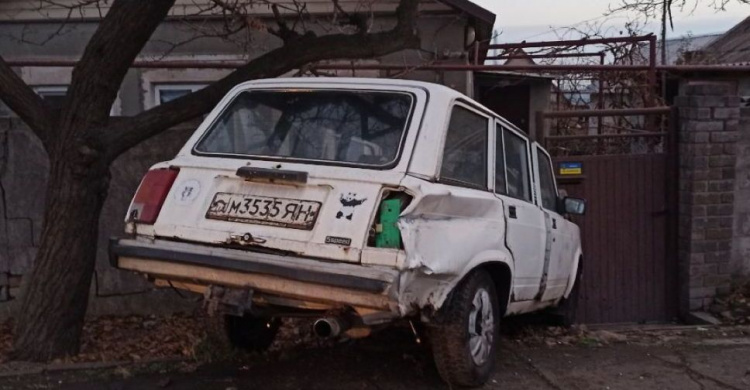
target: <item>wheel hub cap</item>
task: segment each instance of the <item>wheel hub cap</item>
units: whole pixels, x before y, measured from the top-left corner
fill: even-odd
[[[491,302],[489,293],[484,289],[479,289],[475,294],[472,303],[472,307],[469,319],[469,345],[472,359],[476,365],[482,365],[487,361],[491,352],[494,339],[494,331],[495,327]]]

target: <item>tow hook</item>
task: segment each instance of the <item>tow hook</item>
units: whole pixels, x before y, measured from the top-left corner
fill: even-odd
[[[255,238],[252,234],[248,233],[242,234],[234,234],[230,235],[226,242],[228,244],[250,245],[257,244],[264,244],[267,240],[260,238]]]

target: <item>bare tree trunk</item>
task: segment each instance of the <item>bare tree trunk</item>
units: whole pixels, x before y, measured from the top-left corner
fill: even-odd
[[[25,282],[23,304],[18,315],[14,348],[16,358],[23,360],[44,361],[63,356],[76,354],[79,349],[83,321],[87,307],[90,286],[95,263],[99,216],[107,193],[109,178],[108,170],[84,165],[79,161],[69,161],[67,153],[51,161],[50,174],[46,192],[45,224],[42,231],[41,244],[29,280]]]
[[[40,249],[24,286],[22,306],[18,318],[14,343],[15,359],[45,361],[76,354],[79,348],[91,281],[95,265],[99,218],[109,185],[109,165],[118,156],[138,143],[175,125],[208,112],[222,96],[239,82],[262,77],[274,77],[311,62],[341,58],[373,58],[403,49],[420,47],[415,22],[418,11],[418,0],[400,0],[397,10],[398,23],[392,30],[378,33],[311,35],[292,37],[281,47],[265,54],[201,90],[127,119],[110,123],[109,111],[126,72],[159,24],[164,20],[175,0],[115,0],[90,41],[75,69],[62,111],[55,113],[0,59],[0,96],[41,138],[50,157],[50,173],[46,193],[45,215]]]

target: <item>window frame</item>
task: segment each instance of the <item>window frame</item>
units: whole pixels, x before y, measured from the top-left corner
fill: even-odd
[[[557,182],[555,177],[554,164],[553,166],[551,155],[545,150],[538,143],[534,143],[534,152],[535,168],[541,165],[540,153],[545,156],[546,156],[552,177],[552,183],[555,195],[555,199],[559,199],[559,190],[557,186]],[[555,206],[551,209],[544,207],[543,200],[541,169],[535,169],[535,175],[539,194],[538,201],[538,205],[541,209],[557,213]]]
[[[507,170],[506,165],[507,163],[505,150],[504,125],[498,118],[494,118],[494,128],[492,132],[493,138],[492,143],[493,153],[492,151],[493,161],[492,167],[493,171],[491,183],[492,183],[492,189],[495,194],[508,196],[507,191],[508,186],[507,179]],[[497,142],[498,136],[501,144],[503,160],[503,172],[505,188],[501,193],[496,187],[497,151]]]
[[[507,179],[507,154],[504,149],[504,155],[506,175],[506,194],[500,194],[511,198],[537,205],[536,200],[537,199],[535,186],[535,171],[533,167],[533,160],[532,156],[533,150],[531,147],[532,142],[527,137],[517,130],[505,123],[501,121],[500,122],[503,131],[507,130],[524,141],[526,145],[527,154],[526,152],[527,168],[528,168],[526,178],[528,180],[530,200],[514,196],[507,193],[508,180]],[[505,137],[503,132],[503,146],[505,147]]]
[[[46,85],[44,86],[34,86],[33,89],[35,93],[44,99],[45,96],[66,96],[69,86],[67,85]]]
[[[415,116],[419,108],[420,100],[415,92],[403,90],[367,88],[363,89],[335,88],[305,88],[304,91],[333,91],[350,92],[393,93],[408,95],[411,100],[410,111],[403,130],[397,153],[393,161],[382,165],[372,165],[335,161],[311,159],[291,159],[282,157],[262,156],[252,156],[228,153],[208,153],[197,150],[197,146],[207,137],[213,127],[222,117],[227,110],[242,93],[252,93],[256,91],[267,92],[281,92],[290,91],[290,88],[272,87],[267,88],[250,88],[237,91],[221,108],[221,109],[204,128],[205,123],[200,126],[201,134],[195,141],[189,140],[193,143],[189,150],[192,156],[204,157],[229,158],[233,159],[267,161],[340,167],[380,170],[390,170],[397,166],[402,160],[408,136],[414,124]],[[421,119],[417,118],[419,122],[421,127]],[[429,94],[425,99],[429,100]],[[212,114],[207,115],[208,119]]]
[[[449,115],[445,121],[442,136],[442,141],[439,149],[437,182],[442,184],[482,191],[490,192],[494,191],[494,156],[492,143],[494,139],[492,135],[493,122],[497,119],[482,110],[473,106],[466,101],[457,99],[450,103]],[[480,187],[460,180],[442,177],[442,172],[443,162],[445,155],[445,149],[449,129],[455,107],[460,107],[487,120],[486,135],[487,142],[486,149],[487,156],[486,167],[486,173],[484,187]]]

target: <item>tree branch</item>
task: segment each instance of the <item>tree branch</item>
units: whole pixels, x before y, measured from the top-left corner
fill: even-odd
[[[145,1],[115,0],[106,16],[102,21],[86,47],[81,59],[73,70],[71,83],[63,108],[59,124],[61,128],[84,130],[94,127],[104,126],[108,121],[111,107],[115,100],[122,81],[133,62],[160,23],[164,20],[175,0],[155,0]]]
[[[279,8],[277,4],[273,4],[271,7],[278,27],[279,28],[275,30],[269,28],[269,32],[277,36],[285,43],[297,38],[301,35],[288,27],[284,18],[280,13]]]
[[[103,137],[104,144],[107,148],[107,157],[110,161],[137,144],[171,127],[200,116],[210,111],[229,90],[241,82],[254,79],[276,77],[310,63],[325,60],[345,58],[349,59],[374,58],[408,48],[419,48],[420,44],[416,31],[416,19],[418,11],[418,0],[400,0],[397,12],[397,24],[391,31],[367,34],[334,34],[317,37],[306,35],[292,41],[255,59],[218,81],[200,90],[156,107],[109,127]]]
[[[42,141],[46,149],[50,144],[50,134],[54,117],[54,112],[47,105],[40,96],[35,93],[13,70],[0,56],[0,99],[23,120]]]

